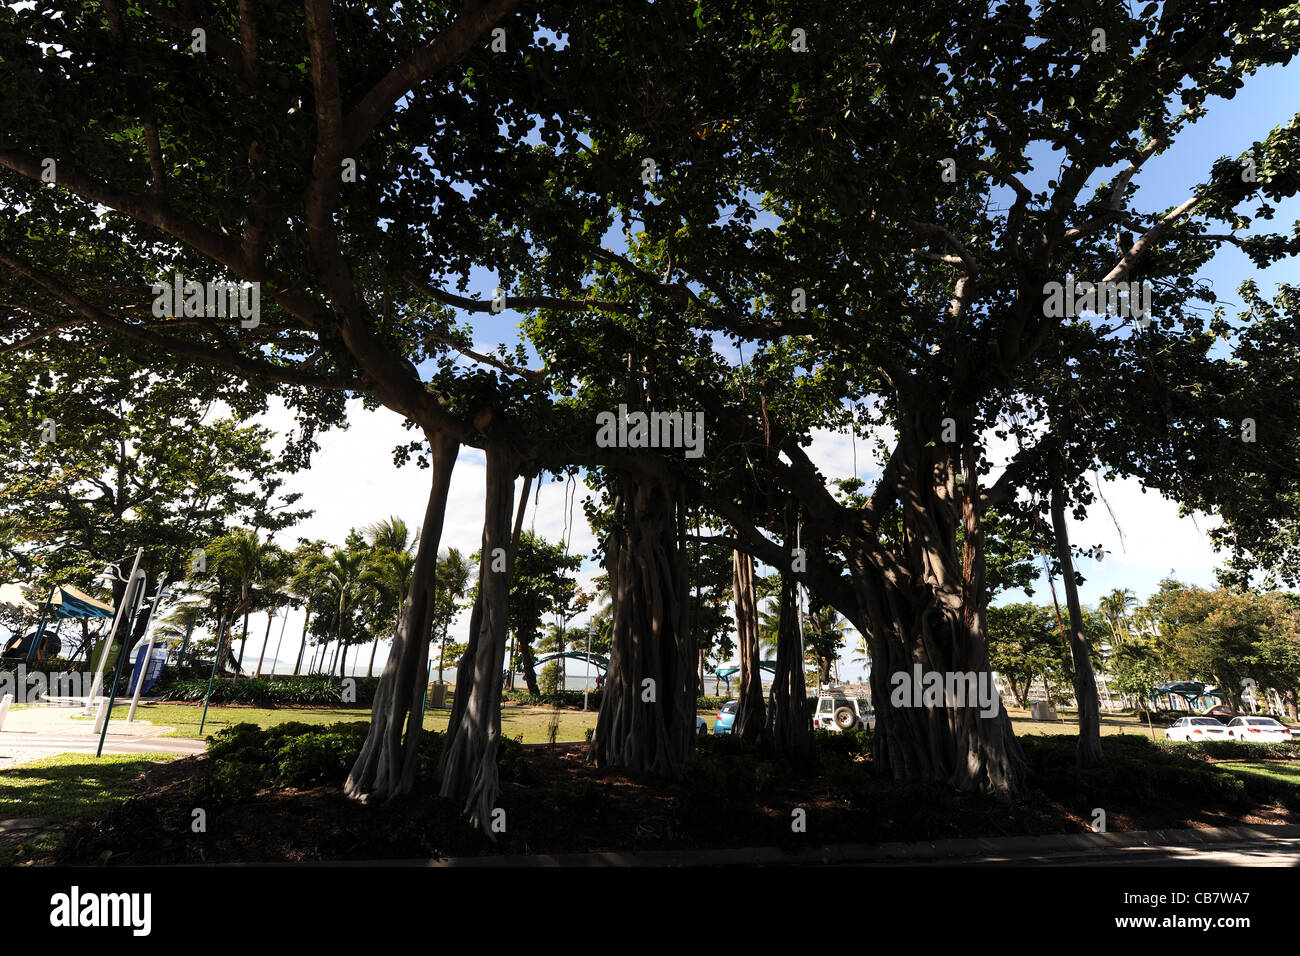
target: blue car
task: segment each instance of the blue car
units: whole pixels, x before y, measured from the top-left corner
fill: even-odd
[[[714,735],[727,734],[731,732],[735,717],[738,704],[738,700],[732,700],[725,703],[718,713],[713,730]]]

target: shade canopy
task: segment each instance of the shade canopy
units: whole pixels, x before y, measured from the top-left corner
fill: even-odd
[[[113,605],[98,600],[69,585],[60,585],[55,590],[51,603],[51,610],[57,619],[110,618],[115,614]]]
[[[114,614],[114,607],[90,596],[73,586],[64,584],[55,587],[50,598],[50,614],[57,619],[111,618]],[[38,613],[45,605],[32,603],[23,592],[30,591],[30,587],[16,583],[0,584],[0,602]]]

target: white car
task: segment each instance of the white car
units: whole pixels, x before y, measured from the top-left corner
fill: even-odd
[[[1229,740],[1228,729],[1218,719],[1211,717],[1183,717],[1168,727],[1165,731],[1166,740],[1191,741],[1220,740]]]
[[[1228,737],[1235,739],[1252,742],[1289,742],[1293,739],[1291,730],[1271,717],[1236,717],[1227,725]]]
[[[875,722],[874,713],[869,702],[865,698],[847,696],[841,693],[835,693],[810,699],[814,729],[837,731],[873,730]]]

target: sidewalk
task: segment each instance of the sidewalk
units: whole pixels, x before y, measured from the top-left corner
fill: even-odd
[[[81,707],[34,706],[10,710],[0,731],[0,739],[10,734],[50,734],[64,736],[77,735],[98,736],[94,732],[95,716],[83,717]],[[136,721],[129,723],[123,718],[116,717],[108,722],[108,734],[136,737],[160,736],[176,731],[174,727],[153,724],[139,717],[148,713],[147,708],[139,708]]]
[[[99,735],[94,731],[95,717],[83,717],[81,707],[35,706],[10,711],[0,732],[0,770],[65,753],[93,753],[98,749]],[[138,719],[130,724],[122,717],[109,721],[103,752],[107,754],[123,754],[159,752],[187,755],[204,752],[205,741],[163,737],[177,728]]]

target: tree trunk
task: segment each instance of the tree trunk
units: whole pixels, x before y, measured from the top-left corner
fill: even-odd
[[[436,565],[452,472],[460,444],[442,433],[429,434],[432,467],[431,488],[407,595],[402,608],[402,619],[375,693],[369,734],[344,786],[348,795],[360,799],[391,799],[413,789],[421,725],[429,645],[436,595]]]
[[[233,651],[234,640],[231,633],[233,622],[238,611],[237,606],[231,610],[226,618],[225,629],[230,638],[220,645],[220,654],[218,668],[227,671],[232,674],[237,674],[240,670]]]
[[[254,675],[255,679],[261,676],[265,655],[269,641],[269,635],[273,621],[274,616],[272,612],[268,609],[268,618],[266,631],[264,637],[264,642],[256,669]]]
[[[695,741],[694,638],[690,630],[687,567],[685,559],[685,511],[668,482],[624,474],[618,480],[613,502],[613,523],[607,538],[606,564],[611,599],[612,625],[610,660],[603,688],[597,724],[589,751],[589,759],[596,764],[673,777],[693,754]]]
[[[896,779],[929,779],[945,782],[961,790],[1010,795],[1020,790],[1025,761],[994,683],[988,655],[984,554],[975,443],[967,438],[959,458],[958,443],[927,443],[914,423],[905,421],[885,480],[893,480],[902,520],[886,545],[875,533],[853,537],[847,554],[859,619],[870,643],[872,698],[875,704],[874,762]],[[944,694],[938,703],[913,686],[918,669],[924,675],[964,680],[966,703]],[[981,704],[968,701],[972,681],[978,696],[991,695],[988,716]]]
[[[444,669],[445,653],[447,638],[448,626],[444,625],[439,645],[438,683],[443,683]]]
[[[771,704],[769,715],[771,737],[777,751],[803,759],[812,757],[812,742],[805,689],[802,642],[797,618],[796,583],[791,574],[782,573],[777,641],[776,670],[773,678]]]
[[[521,638],[516,631],[516,643],[521,660],[523,673],[529,694],[539,697],[541,692],[536,672],[535,656],[531,644],[531,640]]]
[[[513,649],[520,655],[523,673],[528,692],[535,697],[540,696],[540,690],[535,669],[535,658],[531,644],[531,635],[522,641],[517,628],[514,635]],[[514,519],[511,537],[510,558],[513,573],[513,564],[522,532],[528,498],[534,477],[530,474],[525,477]],[[514,662],[514,653],[510,657],[511,664],[510,669],[511,686],[513,687]],[[538,616],[534,614],[529,620],[536,621]]]
[[[754,579],[754,564],[752,556],[737,550],[733,552],[733,590],[740,668],[738,677],[739,698],[732,732],[747,746],[757,744],[765,734],[765,719],[760,662],[760,647]]]
[[[346,660],[349,648],[348,644],[341,644],[341,651],[339,671],[338,675],[341,679],[346,677]]]
[[[1100,740],[1100,702],[1083,623],[1081,606],[1071,556],[1065,512],[1065,494],[1061,482],[1053,482],[1051,494],[1051,510],[1057,559],[1062,573],[1070,622],[1070,647],[1074,670],[1074,689],[1078,711],[1079,735],[1076,756],[1078,766],[1085,767],[1101,763],[1103,758]]]
[[[239,653],[236,667],[238,672],[242,674],[242,665],[244,658],[247,638],[248,636],[248,623],[251,607],[246,607],[243,616],[243,623],[242,634]]]
[[[307,643],[308,627],[310,621],[311,613],[309,605],[305,610],[304,622],[299,653],[298,654],[293,672],[293,676],[299,676],[300,671]]]
[[[486,494],[484,526],[481,543],[478,598],[472,617],[467,649],[459,665],[453,709],[439,767],[440,795],[458,801],[472,824],[496,839],[490,828],[499,790],[497,759],[500,740],[500,705],[508,626],[508,600],[512,570],[510,528],[515,471],[513,456],[503,443],[489,442],[486,447]]]

